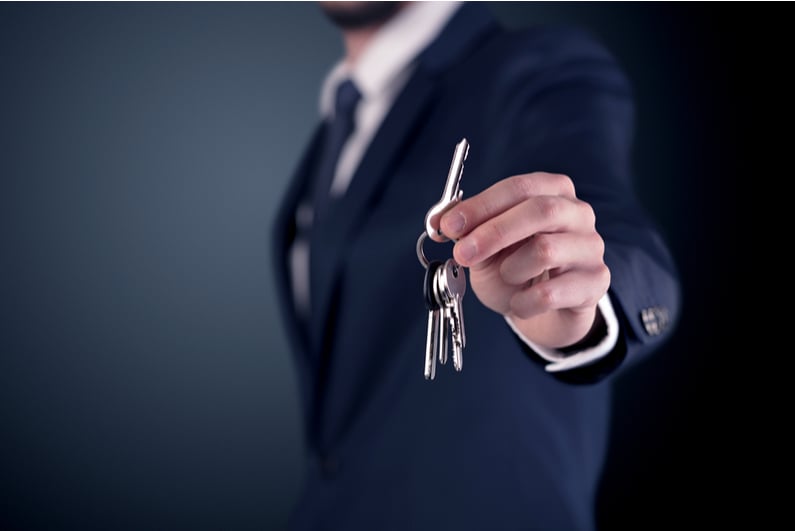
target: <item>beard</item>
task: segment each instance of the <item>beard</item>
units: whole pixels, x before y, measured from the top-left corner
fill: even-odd
[[[403,2],[395,1],[320,1],[320,5],[323,12],[335,25],[344,30],[353,30],[380,25],[387,20],[402,7]]]

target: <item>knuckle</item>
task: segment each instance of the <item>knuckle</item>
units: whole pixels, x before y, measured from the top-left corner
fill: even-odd
[[[535,292],[535,299],[538,306],[544,311],[553,309],[556,301],[556,294],[555,290],[551,289],[548,282],[543,282],[535,285],[530,289]]]
[[[512,187],[512,194],[516,197],[523,199],[529,198],[537,194],[538,187],[532,173],[513,176],[509,181]]]
[[[578,203],[584,221],[591,229],[595,229],[596,217],[595,213],[592,206],[588,203],[584,201],[580,200]]]
[[[542,216],[548,219],[554,219],[560,210],[560,204],[556,197],[552,196],[539,196],[536,200],[538,210],[541,215]]]
[[[590,235],[590,243],[594,249],[596,254],[602,259],[603,259],[605,251],[605,243],[603,239],[600,234],[594,231]]]
[[[575,195],[575,188],[574,183],[570,176],[563,174],[555,174],[558,181],[558,185],[564,190],[564,194],[571,195]]]
[[[605,292],[609,289],[611,282],[612,276],[609,268],[604,264],[602,264],[599,269],[598,273],[603,291]]]
[[[533,246],[534,254],[539,263],[539,265],[545,268],[552,266],[555,262],[555,258],[557,254],[557,249],[551,237],[546,234],[537,234],[533,236]]]

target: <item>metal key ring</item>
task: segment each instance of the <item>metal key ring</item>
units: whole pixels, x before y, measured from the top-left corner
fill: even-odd
[[[430,263],[424,253],[423,246],[424,241],[427,236],[427,234],[424,230],[420,235],[416,243],[416,251],[418,259],[425,269],[427,269]]]

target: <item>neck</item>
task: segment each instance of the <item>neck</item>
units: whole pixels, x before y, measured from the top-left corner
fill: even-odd
[[[354,30],[348,30],[343,33],[343,37],[346,53],[345,60],[351,67],[354,66],[370,42],[382,25],[380,25],[363,28],[359,28]]]

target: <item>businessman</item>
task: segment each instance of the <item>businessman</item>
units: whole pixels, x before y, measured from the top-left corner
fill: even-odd
[[[673,259],[633,193],[632,144],[633,100],[628,81],[608,51],[583,32],[564,28],[502,29],[483,4],[448,2],[320,2],[324,12],[341,30],[346,54],[330,70],[320,90],[321,115],[273,226],[276,281],[299,375],[308,461],[305,484],[291,518],[291,529],[467,530],[500,529],[593,530],[595,494],[607,450],[611,379],[653,352],[672,334],[679,310],[679,287]],[[469,286],[463,300],[467,341],[462,372],[440,366],[433,381],[423,377],[428,312],[423,297],[424,270],[415,253],[415,242],[425,227],[425,213],[440,198],[454,148],[465,137],[471,146],[461,182],[464,199],[436,221],[423,250],[440,259],[452,257],[465,268]]]

